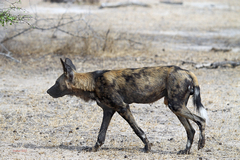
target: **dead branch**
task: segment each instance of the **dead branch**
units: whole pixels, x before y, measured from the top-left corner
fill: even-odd
[[[28,31],[32,29],[44,31],[51,30],[58,30],[62,32],[70,35],[73,36],[81,38],[86,38],[86,37],[74,35],[74,34],[69,32],[59,28],[69,24],[74,23],[77,21],[79,21],[79,19],[77,20],[72,20],[65,23],[60,23],[60,21],[64,18],[61,18],[61,19],[58,23],[57,25],[50,27],[45,28],[43,27],[39,27],[35,26],[39,21],[46,20],[44,21],[52,20],[51,18],[49,19],[40,19],[36,20],[34,24],[28,28],[27,28],[20,32],[10,37],[8,37],[2,40],[0,43],[4,43],[23,34]],[[86,23],[85,20],[84,22]]]
[[[67,12],[66,13],[67,10],[65,12],[65,13],[63,13],[59,21],[57,26],[60,26],[62,19],[63,21],[64,16]],[[56,37],[55,34],[58,28],[56,28],[52,35],[52,37]]]
[[[149,7],[151,6],[149,5],[148,4],[136,1],[126,1],[128,2],[123,2],[109,3],[102,3],[100,7],[99,7],[100,9],[107,8],[116,8],[120,7],[133,6]]]
[[[0,42],[1,44],[16,37],[30,30],[31,28],[32,30],[32,27],[28,27],[30,28],[25,29],[22,31],[10,37],[8,37],[4,39]]]
[[[212,47],[210,51],[219,52],[229,52],[233,49],[229,48],[220,48]]]
[[[183,2],[179,2],[167,1],[160,1],[160,3],[162,3],[170,5],[183,5]]]
[[[191,61],[179,61],[183,64],[181,65],[188,64],[196,65],[196,63]]]
[[[85,39],[88,37],[80,36],[79,36],[64,30],[59,28],[56,29],[71,36]]]
[[[197,69],[204,68],[211,69],[215,69],[219,67],[229,67],[233,68],[240,65],[240,62],[228,61],[225,61],[221,62],[215,62],[211,63],[199,64],[195,65],[196,70]]]

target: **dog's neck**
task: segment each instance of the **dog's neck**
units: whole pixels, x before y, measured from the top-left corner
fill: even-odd
[[[93,78],[91,73],[76,73],[75,71],[74,75],[73,84],[72,88],[78,90],[88,91],[91,92],[95,90],[95,82]]]

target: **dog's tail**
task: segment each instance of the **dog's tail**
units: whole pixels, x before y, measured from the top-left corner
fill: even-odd
[[[201,115],[202,118],[205,118],[207,124],[208,119],[207,112],[205,108],[204,107],[201,102],[200,89],[197,78],[192,72],[189,72],[190,76],[192,77],[194,86],[193,89],[193,103],[196,108],[197,112]]]

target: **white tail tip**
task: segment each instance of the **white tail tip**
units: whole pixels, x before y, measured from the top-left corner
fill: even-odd
[[[199,112],[201,116],[201,117],[205,118],[206,122],[207,125],[208,121],[208,117],[206,109],[203,107],[202,106],[199,110]]]

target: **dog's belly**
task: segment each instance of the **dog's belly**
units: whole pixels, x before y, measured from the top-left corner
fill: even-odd
[[[128,94],[122,93],[120,93],[121,97],[122,97],[124,102],[128,104],[135,103],[152,103],[160,99],[165,96],[166,96],[166,90],[164,89],[160,90],[152,91],[143,91],[135,90],[130,92],[132,93],[128,92],[126,93]]]

